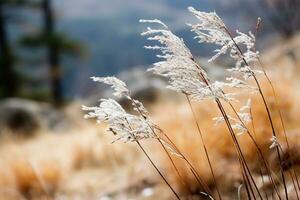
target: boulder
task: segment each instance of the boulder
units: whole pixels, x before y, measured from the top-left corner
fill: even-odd
[[[17,98],[10,98],[0,101],[0,133],[5,130],[9,130],[13,133],[20,134],[25,134],[29,135],[33,134],[40,129],[49,129],[54,130],[66,128],[68,125],[65,114],[61,111],[53,108],[50,104],[37,102],[29,100]]]
[[[32,101],[14,98],[10,99],[6,99],[0,102],[0,129],[1,133],[4,130],[8,130],[14,133],[32,134],[36,132],[41,126],[41,119],[39,118],[40,106],[36,103]]]

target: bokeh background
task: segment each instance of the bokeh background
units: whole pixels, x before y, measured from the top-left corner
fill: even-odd
[[[166,23],[172,31],[184,39],[187,45],[213,78],[224,78],[223,69],[233,64],[231,60],[225,58],[209,65],[206,60],[212,54],[213,46],[198,44],[186,23],[195,22],[195,18],[186,10],[189,5],[203,11],[216,11],[233,32],[237,29],[246,32],[255,29],[257,18],[261,16],[262,22],[257,39],[258,50],[262,53],[265,62],[271,66],[270,71],[275,73],[279,67],[281,75],[290,75],[297,81],[299,76],[300,26],[300,0],[138,0],[0,0],[0,164],[0,199],[156,199],[167,199],[170,195],[163,185],[157,187],[159,181],[153,177],[154,172],[133,144],[111,144],[112,139],[106,135],[104,126],[97,126],[84,120],[80,105],[95,105],[100,97],[109,97],[110,92],[107,88],[92,82],[89,77],[115,75],[127,82],[135,97],[143,101],[160,121],[164,122],[162,115],[168,116],[168,112],[160,113],[162,103],[170,112],[177,108],[179,115],[185,116],[185,108],[179,107],[180,97],[164,89],[165,81],[145,72],[148,67],[157,60],[155,52],[147,51],[142,47],[148,43],[140,34],[146,27],[139,23],[139,19],[160,19]],[[177,119],[168,120],[171,130],[181,122]],[[128,106],[125,101],[120,100],[123,106]],[[281,81],[281,86],[288,83]]]

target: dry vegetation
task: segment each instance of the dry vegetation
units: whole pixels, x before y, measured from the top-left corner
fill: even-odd
[[[170,199],[174,198],[166,186],[162,183],[140,151],[134,144],[125,143],[111,144],[112,137],[104,133],[105,127],[86,122],[79,122],[77,127],[67,133],[49,133],[43,132],[32,138],[24,139],[7,136],[2,136],[0,151],[0,199],[102,199]],[[299,104],[300,100],[299,81],[297,72],[300,67],[300,37],[295,37],[291,42],[285,42],[284,49],[280,45],[271,49],[262,59],[266,64],[273,67],[267,70],[277,91],[279,105],[276,104],[270,86],[262,76],[261,81],[270,108],[278,139],[282,145],[283,164],[291,199],[296,199],[296,194],[292,188],[292,182],[289,177],[290,164],[284,162],[288,160],[287,150],[283,135],[283,131],[278,113],[278,107],[282,111],[290,145],[290,150],[295,170],[299,174],[300,166],[300,157],[298,153],[300,146]],[[232,140],[225,125],[214,126],[212,119],[220,112],[213,101],[204,101],[200,103],[193,103],[196,112],[196,116],[203,133],[205,143],[207,147],[215,174],[223,199],[237,199],[238,189],[243,181]],[[215,186],[210,171],[189,105],[183,97],[182,100],[158,102],[151,110],[153,121],[158,124],[192,163],[201,177],[215,194]],[[168,180],[182,194],[195,194],[201,190],[185,162],[178,158],[174,158],[175,163],[178,168],[183,179],[179,180],[172,166],[160,147],[148,141],[143,144]],[[265,110],[260,98],[255,94],[252,98],[253,125],[249,123],[248,127],[262,150],[271,168],[276,173],[275,180],[279,176],[277,158],[274,149],[270,149],[270,139],[272,135]],[[257,150],[246,133],[237,137],[245,157],[249,164],[255,180],[260,188],[267,193],[273,190],[272,185],[267,180],[261,181],[261,162],[257,157]],[[74,120],[81,121],[82,112],[72,112]],[[80,106],[75,104],[71,108],[76,110]]]
[[[172,196],[167,188],[159,182],[159,177],[153,177],[155,172],[133,144],[111,144],[112,138],[105,134],[103,126],[95,126],[90,123],[84,124],[69,133],[42,133],[31,139],[19,139],[7,137],[2,140],[0,152],[1,161],[0,176],[1,199],[58,199],[63,197],[69,199],[77,198],[82,199],[94,199],[109,196],[115,199],[122,199],[131,196],[137,199],[144,199],[143,192],[147,187],[155,188],[150,198],[155,200],[155,195],[166,198]],[[237,189],[242,180],[238,163],[234,162],[236,155],[231,139],[225,126],[214,126],[211,118],[219,112],[213,102],[203,102],[195,105],[198,120],[204,135],[204,139],[210,153],[218,184],[222,185],[221,191],[224,197],[235,198],[237,194]],[[180,149],[192,162],[201,176],[210,186],[213,191],[214,186],[199,136],[187,102],[183,99],[175,102],[160,102],[152,107],[153,120],[170,136]],[[299,80],[289,77],[282,78],[281,73],[273,74],[272,79],[279,80],[275,85],[280,101],[280,107],[283,112],[286,126],[292,148],[296,153],[299,149],[300,128],[298,121],[299,108],[298,104],[300,96],[297,90]],[[160,167],[172,184],[176,185],[183,192],[199,189],[195,180],[185,164],[176,158],[176,163],[189,189],[183,187],[169,161],[158,147],[146,144],[146,149],[151,150],[151,154]],[[255,97],[253,101],[253,112],[256,137],[259,144],[263,149],[270,163],[275,162],[273,167],[276,172],[276,157],[269,148],[270,144],[270,128],[267,122],[267,117],[259,98]],[[242,135],[238,137],[246,158],[251,164],[251,168],[255,173],[255,178],[259,181],[260,164],[257,160],[257,151],[246,135]],[[282,132],[275,106],[272,113],[278,132]],[[265,91],[269,96],[268,100],[271,106],[274,102],[266,83]],[[295,156],[295,165],[298,169],[299,158]]]
[[[288,180],[289,195],[291,199],[297,199],[292,183],[289,172],[291,168],[288,156],[288,151],[283,133],[283,129],[278,111],[280,109],[283,114],[284,124],[287,131],[290,148],[289,154],[291,155],[294,168],[298,174],[300,168],[299,163],[299,140],[300,134],[299,117],[300,109],[298,105],[299,99],[300,101],[298,70],[300,66],[300,41],[299,35],[288,41],[282,41],[278,46],[274,46],[267,50],[262,59],[265,65],[272,66],[267,70],[270,75],[277,94],[278,105],[274,97],[271,88],[267,81],[263,78],[260,80],[264,89],[271,112],[275,127],[278,133],[278,139],[282,145],[283,155],[283,167]],[[222,125],[215,126],[211,119],[220,112],[214,102],[206,101],[208,102],[195,103],[197,119],[204,136],[204,140],[208,149],[211,158],[211,162],[214,169],[218,185],[222,185],[220,191],[223,195],[223,199],[237,199],[238,188],[243,181],[238,162],[234,162],[237,158],[236,152],[226,126]],[[212,190],[216,190],[205,154],[201,140],[197,132],[196,125],[191,114],[188,102],[180,104],[176,103],[161,104],[156,107],[156,114],[160,112],[162,108],[166,114],[160,115],[158,114],[156,119],[161,127],[194,164],[200,174],[208,184]],[[252,96],[252,106],[253,122],[248,125],[250,132],[253,133],[259,146],[260,146],[273,171],[278,173],[279,169],[275,152],[269,148],[271,143],[270,139],[272,135],[266,112],[259,95]],[[259,187],[264,188],[264,191],[273,190],[269,182],[265,180],[261,181],[261,168],[262,163],[257,158],[257,150],[247,135],[246,133],[237,137],[247,161],[249,161],[251,170],[254,172],[255,180],[259,183]],[[197,182],[185,163],[178,159],[176,161],[176,166],[178,166],[186,183],[187,184],[183,185],[174,171],[173,167],[166,157],[163,163],[168,168],[168,174],[172,174],[172,179],[183,192],[190,192],[191,189],[197,189]]]
[[[212,102],[205,102],[195,105],[198,116],[198,121],[203,132],[205,142],[207,146],[215,172],[218,184],[221,185],[221,193],[229,195],[230,198],[237,198],[237,188],[243,181],[240,173],[239,164],[233,161],[237,159],[236,152],[226,126],[222,125],[215,126],[211,119],[214,116],[219,112],[216,105]],[[158,112],[162,107],[167,115],[159,115],[156,119],[161,127],[172,139],[180,150],[186,154],[188,158],[192,161],[203,179],[214,189],[214,184],[204,152],[203,145],[197,132],[196,126],[187,103],[179,104],[166,104],[158,106]],[[298,117],[299,109],[297,103],[300,99],[299,93],[295,93],[293,87],[298,87],[288,79],[284,82],[289,84],[289,88],[285,85],[276,87],[278,90],[278,95],[282,100],[279,106],[284,113],[285,123],[287,129],[291,148],[294,152],[293,155],[297,156],[299,149],[300,128],[298,122]],[[276,158],[273,150],[269,149],[271,134],[267,116],[258,96],[253,98],[253,121],[255,128],[255,137],[265,156],[271,164],[274,171],[279,171]],[[257,157],[257,150],[247,135],[243,134],[238,137],[239,142],[246,158],[255,174],[255,178],[260,182],[260,170],[261,164]],[[177,159],[176,165],[179,166],[182,175],[186,181],[189,188],[197,187],[197,183],[195,179],[185,163],[180,161],[182,159]],[[169,160],[166,157],[163,165],[168,167],[168,174],[173,174],[173,178],[182,191],[188,191],[187,188],[183,187]],[[273,116],[277,130],[280,134],[278,137],[283,144],[285,144],[279,116],[276,112],[276,105],[272,106]],[[295,167],[298,168],[299,158],[294,156]],[[249,129],[253,132],[253,128],[250,123]],[[270,105],[274,99],[269,98]],[[263,187],[263,182],[259,184]],[[234,188],[232,184],[235,184]]]
[[[99,134],[104,128],[90,126],[90,128],[82,127],[69,133],[41,133],[34,138],[25,139],[7,138],[1,143],[0,155],[1,159],[0,177],[1,199],[32,199],[36,198],[51,199],[66,196],[69,200],[77,197],[88,198],[89,196],[95,198],[106,193],[114,192],[122,183],[110,185],[116,179],[127,180],[126,176],[137,170],[139,165],[134,166],[128,165],[139,161],[139,154],[134,147],[130,145],[126,145],[126,154],[121,154],[125,145],[110,145],[110,139]]]

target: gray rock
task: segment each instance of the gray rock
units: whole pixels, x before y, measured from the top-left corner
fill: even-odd
[[[22,99],[18,98],[11,98],[0,101],[0,134],[4,130],[8,130],[13,133],[20,134],[32,135],[40,129],[61,129],[66,127],[66,117],[62,111],[55,110],[53,107],[46,103],[41,103],[29,100]]]
[[[1,130],[3,130],[7,129],[13,132],[14,133],[33,134],[34,133],[41,127],[42,123],[38,113],[40,112],[40,106],[32,101],[14,98],[12,99],[7,99],[0,102],[0,126]]]

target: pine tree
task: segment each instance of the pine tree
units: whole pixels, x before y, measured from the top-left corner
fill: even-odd
[[[62,85],[63,80],[63,75],[61,63],[61,55],[68,53],[74,55],[78,55],[79,51],[79,44],[69,39],[63,34],[56,31],[55,26],[55,16],[53,8],[51,4],[53,2],[50,0],[42,0],[35,3],[37,4],[34,6],[42,12],[43,20],[42,28],[37,33],[31,34],[24,36],[21,40],[22,45],[28,48],[47,48],[46,61],[49,67],[49,75],[51,87],[51,99],[54,105],[59,106],[63,104],[64,100]]]
[[[299,13],[300,7],[300,1],[298,0],[259,0],[260,5],[263,7],[266,15],[272,24],[275,29],[285,38],[289,38],[295,34],[299,29],[300,31],[300,17]]]
[[[0,73],[0,96],[3,97],[10,97],[15,96],[18,90],[18,76],[15,70],[14,65],[14,56],[10,46],[8,34],[7,29],[8,17],[5,12],[6,6],[8,6],[18,2],[9,1],[5,1],[1,0],[0,3],[0,54],[1,52],[0,59],[0,64],[1,68]]]
[[[47,39],[46,43],[48,50],[48,62],[50,69],[50,74],[52,89],[52,96],[55,104],[59,104],[63,101],[62,86],[61,74],[60,65],[59,53],[60,49],[55,44],[55,36],[53,12],[51,7],[51,3],[50,0],[43,0],[42,5],[42,7],[44,15],[44,36],[49,39]]]

